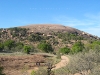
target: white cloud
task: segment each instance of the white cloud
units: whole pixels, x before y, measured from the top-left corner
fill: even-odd
[[[92,27],[85,29],[83,27],[82,31],[83,30],[93,35],[98,36],[100,37],[100,27]]]
[[[86,14],[84,15],[84,19],[79,19],[71,17],[63,16],[61,16],[54,18],[55,21],[61,24],[73,27],[81,30],[89,33],[100,37],[100,32],[99,34],[100,28],[100,13],[99,13],[95,15],[91,14]]]

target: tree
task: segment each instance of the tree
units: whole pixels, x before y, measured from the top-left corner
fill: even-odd
[[[1,42],[0,44],[0,50],[1,52],[4,48],[4,46]]]
[[[20,48],[18,49],[22,49],[24,45],[22,42],[20,42],[16,43],[16,46]]]
[[[70,49],[66,47],[62,48],[61,47],[60,52],[63,54],[68,54],[70,51]]]
[[[30,51],[31,47],[26,45],[24,47],[24,52],[28,54],[30,53]]]
[[[72,62],[68,64],[70,65],[67,65],[66,70],[70,70],[68,71],[73,74],[77,73],[81,73],[81,75],[99,75],[100,73],[100,68],[99,70],[100,66],[100,52],[99,52],[95,50],[89,50],[89,52],[83,53],[85,52],[81,52],[71,56],[70,62]]]
[[[4,42],[4,46],[7,46],[10,51],[13,46],[14,48],[14,44],[15,45],[13,40],[8,40]]]
[[[38,44],[38,48],[45,52],[52,52],[53,50],[51,44],[44,42],[40,42],[42,43]]]
[[[41,41],[43,39],[40,35],[36,34],[31,34],[28,38],[29,41],[34,41],[32,42],[37,41]]]
[[[3,67],[0,67],[0,75],[6,75],[4,74],[3,73]]]
[[[81,52],[84,48],[84,44],[83,43],[79,41],[80,42],[76,42],[72,47],[71,53],[72,51],[72,53],[76,53]]]

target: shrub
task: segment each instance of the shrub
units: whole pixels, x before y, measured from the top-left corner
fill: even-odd
[[[28,54],[30,53],[30,51],[31,47],[26,45],[24,47],[24,52]]]
[[[35,75],[35,71],[33,70],[31,73],[31,75]]]
[[[73,74],[78,73],[82,73],[82,75],[98,75],[100,74],[99,67],[100,67],[100,63],[99,56],[100,58],[100,53],[96,53],[98,52],[95,50],[90,50],[89,52],[85,53],[79,53],[75,55],[72,55],[72,58],[70,60],[71,64],[70,62],[66,67],[66,71],[67,70],[71,73]],[[90,74],[89,73],[88,71],[90,71]],[[99,71],[99,72],[98,73],[98,71]]]
[[[28,38],[29,41],[34,41],[32,42],[41,41],[43,39],[40,35],[36,34],[31,34]]]
[[[4,42],[4,46],[8,47],[9,50],[11,50],[11,48],[15,46],[15,42],[12,40],[7,40]]]
[[[39,44],[38,43],[38,48],[45,52],[53,52],[53,51],[52,47],[50,43],[42,42]]]
[[[0,67],[0,75],[6,75],[4,74],[3,73],[3,67]]]
[[[84,44],[83,43],[79,41],[80,42],[76,42],[72,47],[71,53],[74,53],[72,54],[80,52],[84,49]]]
[[[1,42],[0,44],[0,50],[1,52],[4,48],[4,46]]]
[[[70,49],[66,47],[62,48],[61,47],[60,52],[63,54],[68,54],[70,51]]]

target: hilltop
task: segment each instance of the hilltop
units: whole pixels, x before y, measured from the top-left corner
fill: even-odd
[[[0,29],[0,38],[1,42],[4,42],[9,39],[18,42],[16,43],[20,42],[24,44],[34,46],[35,49],[38,50],[37,47],[37,46],[41,41],[45,41],[49,43],[50,43],[54,50],[57,50],[62,47],[67,46],[70,48],[71,48],[74,43],[79,40],[80,40],[84,43],[87,43],[90,39],[90,41],[93,40],[99,40],[100,38],[96,36],[93,36],[93,35],[77,29],[67,26],[56,24],[35,24],[31,25],[17,27],[4,29]]]
[[[77,30],[77,29],[66,26],[61,25],[57,24],[35,24],[31,25],[24,26],[21,28],[29,28],[31,31],[36,32],[40,32],[44,33],[51,32],[70,32],[74,33],[75,32],[79,32],[79,30]]]
[[[84,36],[85,38],[85,36],[89,38],[93,37],[94,38],[100,38],[98,37],[83,31],[79,30],[78,29],[67,26],[62,25],[58,24],[32,24],[34,25],[21,26],[21,28],[28,28],[29,30],[29,32],[37,32],[49,34],[50,33],[55,33],[53,32],[58,33],[56,32],[61,33],[67,33],[65,32],[81,35],[79,36]]]
[[[55,75],[62,75],[63,72],[65,75],[67,71],[68,74],[69,72],[74,74],[82,72],[82,73],[89,73],[88,70],[90,70],[90,66],[88,64],[94,65],[91,70],[91,74],[92,73],[92,69],[94,70],[96,67],[94,66],[95,65],[98,66],[100,53],[100,38],[86,32],[70,27],[62,25],[56,24],[34,24],[32,25],[23,26],[19,27],[16,27],[4,29],[0,29],[0,54],[1,54],[0,58],[1,66],[5,67],[4,68],[4,72],[7,74],[12,75],[15,73],[18,75],[22,75],[22,73],[27,73],[25,72],[27,71],[31,71],[31,73],[33,69],[38,68],[36,67],[35,67],[37,62],[41,62],[42,63],[40,67],[37,67],[40,69],[41,67],[41,66],[47,69],[47,67],[45,64],[54,62],[56,71]],[[62,57],[63,54],[69,56],[69,58],[66,62],[65,58],[66,60],[65,56],[63,59]],[[38,71],[42,72],[43,74],[41,75],[47,75],[43,73],[46,73],[45,70],[41,69],[44,71],[39,70]],[[61,56],[62,60],[60,62],[56,62],[59,61],[59,60]],[[67,66],[63,64],[61,63],[65,63],[69,64]],[[97,64],[94,64],[95,59]],[[98,67],[96,70],[97,70],[98,73]],[[38,73],[37,71],[37,75],[39,75]],[[82,61],[79,60],[82,59]],[[9,65],[6,64],[10,63],[9,64]],[[78,68],[78,70],[75,69]],[[34,59],[37,58],[39,59]],[[67,62],[70,61],[69,63]],[[90,63],[91,62],[92,62],[94,63]],[[81,66],[82,68],[79,67]],[[12,72],[9,71],[11,70]],[[21,73],[22,70],[23,72]],[[92,60],[93,58],[94,60]],[[23,71],[24,69],[25,71]],[[60,71],[61,73],[59,73]],[[95,73],[97,72],[93,72]],[[85,74],[87,75],[89,74]],[[93,74],[95,75],[97,74]],[[26,54],[28,55],[25,55]],[[62,66],[59,66],[60,65]],[[73,67],[74,66],[76,67]],[[62,70],[63,69],[65,70]],[[18,73],[20,74],[17,74]]]

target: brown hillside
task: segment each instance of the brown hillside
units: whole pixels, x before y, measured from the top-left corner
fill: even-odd
[[[23,26],[20,28],[29,28],[31,30],[29,31],[38,32],[44,32],[42,33],[51,32],[69,32],[73,33],[77,32],[78,33],[82,33],[82,32],[76,29],[71,27],[65,26],[58,24],[35,24],[31,25]]]

